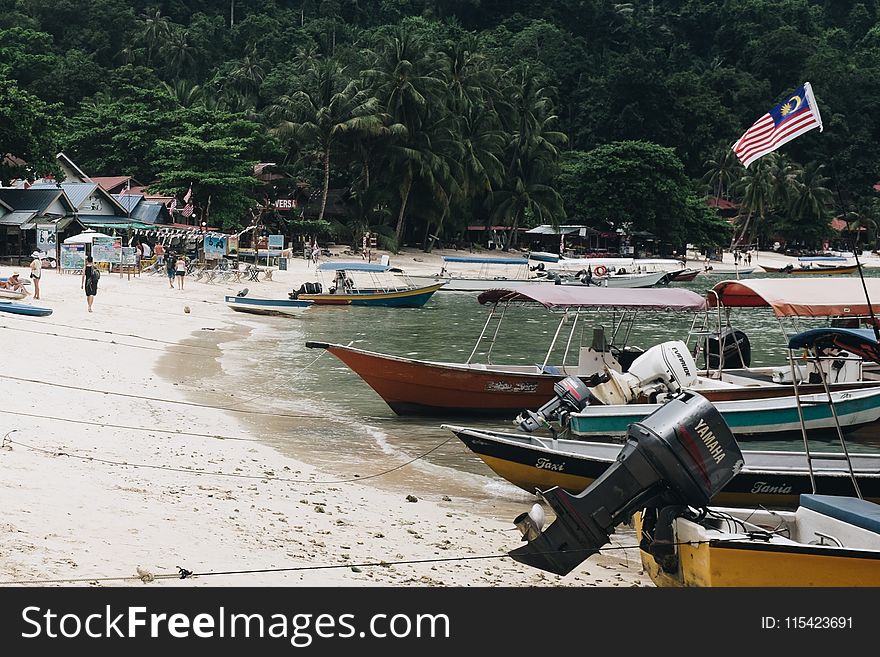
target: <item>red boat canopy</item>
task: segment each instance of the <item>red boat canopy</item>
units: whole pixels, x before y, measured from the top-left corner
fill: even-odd
[[[487,290],[479,295],[478,300],[481,304],[511,301],[536,302],[550,309],[579,307],[594,308],[609,308],[631,310],[661,310],[702,311],[707,303],[703,297],[690,290],[671,288],[614,288],[573,285],[559,285],[548,283]]]
[[[864,316],[869,314],[869,308],[860,278],[813,278],[807,279],[753,279],[734,281],[723,281],[715,286],[708,296],[709,304],[714,307],[719,300],[724,307],[771,307],[777,317],[794,317]],[[880,278],[866,278],[865,283],[875,312],[880,314]]]

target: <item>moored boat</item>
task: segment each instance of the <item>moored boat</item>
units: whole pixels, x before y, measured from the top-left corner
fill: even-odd
[[[548,489],[557,486],[573,494],[579,493],[587,488],[615,462],[621,450],[621,444],[566,439],[523,433],[510,433],[451,425],[442,425],[452,432],[497,475],[528,492]],[[735,506],[765,506],[775,508],[795,508],[802,493],[811,493],[813,489],[804,451],[742,450],[744,461],[742,472],[712,499],[714,503]],[[828,494],[847,495],[854,491],[842,452],[814,453],[813,472],[818,490]],[[880,502],[880,454],[851,454],[852,465],[864,498]]]
[[[795,265],[789,264],[783,267],[775,267],[764,265],[760,265],[765,272],[772,273],[798,275],[817,275],[821,276],[844,275],[854,273],[859,269],[859,265],[847,265],[843,266],[825,265],[813,263]]]
[[[330,283],[322,282],[318,292],[313,293],[297,291],[291,294],[299,301],[310,301],[317,305],[379,306],[388,307],[415,308],[423,306],[433,295],[444,286],[443,282],[422,286],[415,284],[405,276],[393,276],[389,273],[392,268],[388,265],[353,262],[327,262],[318,266],[319,276],[331,271],[334,276]]]
[[[477,363],[472,361],[480,346],[486,343],[492,345],[509,306],[538,303],[550,311],[561,311],[560,326],[567,322],[571,342],[583,314],[600,309],[633,314],[644,311],[699,312],[705,308],[705,301],[699,294],[683,289],[617,290],[585,286],[561,286],[545,284],[490,290],[480,295],[477,300],[492,307],[469,359],[464,362],[429,361],[384,354],[343,345],[314,341],[307,342],[306,347],[326,349],[346,364],[378,393],[390,408],[399,414],[447,415],[451,413],[481,415],[512,415],[526,407],[541,405],[553,396],[553,385],[572,373],[585,379],[602,371],[605,365],[621,369],[633,353],[607,343],[603,337],[588,345],[576,345],[577,362],[549,362],[558,339],[554,336],[543,363],[531,365]]]

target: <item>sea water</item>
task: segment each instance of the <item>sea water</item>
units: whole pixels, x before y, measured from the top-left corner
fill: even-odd
[[[533,497],[497,476],[441,424],[445,423],[513,431],[512,418],[490,420],[459,417],[453,413],[436,417],[398,417],[359,376],[325,350],[305,348],[306,341],[341,343],[381,353],[428,360],[463,362],[469,357],[486,321],[488,307],[480,305],[474,293],[437,292],[422,309],[335,306],[315,307],[295,318],[251,317],[238,318],[247,331],[227,345],[222,364],[227,381],[236,381],[252,405],[287,416],[268,421],[259,418],[257,430],[261,438],[285,454],[320,467],[328,482],[360,481],[398,490],[471,498],[483,504],[501,505],[507,510],[518,509]],[[485,344],[474,357],[474,361],[526,365],[542,363],[558,326],[558,315],[535,306],[510,308],[489,354]],[[731,324],[748,335],[752,349],[752,365],[786,365],[787,352],[780,324],[769,309],[736,309],[731,316]],[[646,312],[639,314],[626,342],[644,349],[666,340],[686,339],[694,317],[688,313]],[[590,343],[594,326],[602,325],[608,337],[614,330],[614,316],[592,313],[581,317],[575,340]],[[743,441],[743,449],[803,449],[801,440],[783,441]],[[858,439],[847,444],[853,452],[876,451],[880,446],[876,432],[862,432]],[[693,282],[672,284],[701,293],[730,275],[700,275]],[[558,342],[564,347],[570,324],[564,327]],[[819,449],[835,449],[828,440],[814,444]],[[820,324],[814,321],[800,324],[800,330]],[[558,350],[550,363],[558,363],[561,355]],[[576,362],[575,348],[569,361]]]

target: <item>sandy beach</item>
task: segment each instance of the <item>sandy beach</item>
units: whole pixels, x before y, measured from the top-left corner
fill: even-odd
[[[184,291],[170,289],[164,276],[103,274],[93,312],[88,314],[79,276],[44,271],[40,305],[54,310],[46,319],[0,314],[5,347],[0,385],[4,401],[0,415],[1,455],[5,505],[0,524],[0,583],[91,586],[261,586],[651,586],[639,563],[633,535],[626,529],[615,535],[615,548],[593,557],[567,578],[551,576],[512,561],[505,553],[519,544],[520,535],[509,520],[532,503],[475,508],[427,478],[406,492],[383,485],[381,477],[360,483],[305,464],[272,448],[286,426],[310,421],[308,412],[275,414],[264,389],[236,390],[223,367],[224,354],[247,344],[248,325],[222,301],[246,285],[187,281]],[[281,297],[315,274],[303,259],[293,258],[287,271],[275,271],[273,280],[249,284],[256,296]],[[391,257],[391,263],[410,273],[437,273],[443,252],[408,251]],[[178,568],[204,575],[179,580]],[[339,248],[332,259],[351,260]],[[397,456],[391,467],[406,462]]]

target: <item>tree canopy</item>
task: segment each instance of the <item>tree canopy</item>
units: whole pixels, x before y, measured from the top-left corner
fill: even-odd
[[[519,0],[332,0],[237,0],[227,3],[132,0],[56,1],[0,0],[0,148],[6,181],[23,173],[15,162],[26,161],[34,172],[51,166],[51,154],[62,149],[92,175],[133,175],[167,192],[182,192],[192,180],[201,207],[229,228],[250,219],[249,209],[300,183],[320,200],[318,219],[324,222],[329,190],[337,190],[346,212],[326,218],[342,238],[355,238],[365,229],[381,233],[390,245],[434,243],[429,237],[451,238],[472,223],[581,223],[598,228],[610,221],[639,227],[678,247],[696,238],[722,243],[732,237],[707,204],[708,197],[722,197],[740,208],[735,237],[821,241],[831,217],[856,214],[866,222],[877,221],[875,156],[880,128],[874,107],[880,99],[880,7],[876,1],[749,0],[706,3],[695,0],[642,0],[627,3],[569,0],[541,4]],[[758,118],[804,81],[812,82],[825,125],[781,147],[784,162],[760,160],[744,171],[730,155],[730,145]],[[255,162],[272,162],[284,179],[266,188],[251,177]]]

